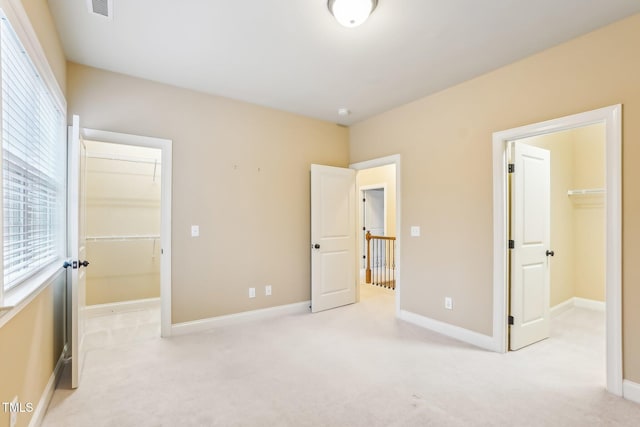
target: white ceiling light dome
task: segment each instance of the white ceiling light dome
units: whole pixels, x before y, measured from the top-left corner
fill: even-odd
[[[356,27],[364,23],[376,7],[378,2],[377,0],[328,0],[328,8],[332,14],[340,24],[346,27]]]

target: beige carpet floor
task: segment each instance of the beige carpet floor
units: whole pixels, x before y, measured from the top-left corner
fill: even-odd
[[[148,336],[121,344],[110,340],[109,345],[88,351],[80,388],[72,392],[66,373],[55,393],[43,423],[45,427],[71,426],[452,426],[640,426],[640,405],[607,394],[604,388],[604,313],[574,308],[554,318],[551,338],[516,352],[498,354],[481,350],[395,319],[393,313],[393,292],[364,286],[360,303],[316,314],[292,315],[265,321],[233,325],[200,334],[162,339]]]

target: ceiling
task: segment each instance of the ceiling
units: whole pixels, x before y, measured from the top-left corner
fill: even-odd
[[[359,27],[350,29],[341,27],[327,10],[327,0],[114,0],[112,21],[89,13],[86,0],[48,0],[68,60],[86,65],[270,107],[340,124],[349,125],[482,74],[640,11],[640,0],[381,0],[369,20]],[[338,108],[348,108],[352,113],[345,117],[338,115]]]

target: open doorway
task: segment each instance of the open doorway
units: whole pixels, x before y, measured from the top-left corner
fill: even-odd
[[[87,341],[86,330],[87,309],[86,286],[86,267],[93,263],[86,259],[87,233],[86,221],[87,177],[86,170],[87,156],[86,141],[92,141],[137,147],[145,147],[159,150],[160,158],[160,231],[159,235],[160,281],[160,336],[165,337],[171,335],[171,179],[172,141],[163,139],[110,132],[84,128],[80,128],[80,117],[74,114],[68,135],[68,185],[68,241],[70,260],[65,263],[64,268],[71,268],[71,273],[68,278],[67,335],[70,341],[71,359],[71,388],[77,388],[80,383],[80,379]],[[102,215],[104,221],[113,222],[113,211],[107,209]],[[113,307],[106,304],[99,305],[109,313]],[[104,240],[113,236],[108,235],[100,236],[93,241]],[[104,153],[95,157],[108,157]],[[99,160],[113,160],[107,158],[103,158]],[[128,344],[125,339],[121,344]],[[101,201],[109,200],[108,196]],[[116,271],[122,266],[118,265]]]
[[[400,252],[399,229],[399,156],[390,156],[383,158],[351,165],[351,169],[357,169],[356,183],[360,199],[358,205],[358,257],[359,275],[358,298],[360,294],[360,288],[367,289],[372,286],[390,294],[395,299],[396,313],[399,306],[399,278]]]
[[[85,168],[86,214],[86,252],[92,268],[86,271],[86,301],[85,350],[140,341],[160,336],[160,276],[161,258],[160,250],[162,151],[158,148],[85,140],[86,152]]]
[[[512,244],[509,239],[509,203],[507,162],[508,158],[508,147],[511,141],[580,128],[599,123],[604,127],[605,141],[604,169],[605,177],[604,192],[605,240],[604,262],[606,322],[605,332],[606,338],[606,376],[607,390],[616,395],[622,395],[621,300],[621,260],[620,256],[621,238],[621,106],[617,105],[544,122],[521,127],[495,133],[493,140],[494,184],[494,330],[493,334],[495,350],[502,352],[506,351],[508,343],[507,322],[509,311],[509,248]],[[588,193],[598,189],[587,188],[568,189],[566,197],[571,197],[569,191]]]
[[[134,175],[120,174],[118,180],[127,184],[132,175],[138,182],[137,189],[138,195],[131,191],[130,198],[139,199],[129,209],[136,209],[135,204],[141,204],[155,216],[155,223],[144,225],[152,227],[144,230],[123,229],[116,232],[123,234],[109,234],[106,230],[94,229],[95,234],[88,237],[105,237],[104,241],[95,238],[95,246],[104,243],[116,244],[116,237],[132,237],[128,243],[134,246],[144,246],[143,253],[147,255],[146,270],[152,276],[157,273],[156,263],[159,265],[160,335],[165,338],[171,335],[171,236],[172,140],[83,128],[82,133],[84,140],[103,144],[103,150],[93,149],[94,161],[102,163],[103,167],[108,169],[108,163],[120,163],[120,167]],[[114,303],[97,304],[96,313],[127,312],[128,306],[144,308],[157,307],[157,300],[149,294],[148,287],[146,291],[139,290],[132,295],[136,302],[130,303],[121,303],[124,293],[111,297]],[[126,204],[116,192],[101,202],[107,204],[112,202],[123,205],[118,215],[126,215]],[[147,214],[137,215],[137,222],[146,221]],[[106,177],[118,176],[117,171],[113,170]],[[159,195],[159,219],[156,206]],[[126,227],[136,227],[135,220]],[[116,219],[115,215],[111,215],[110,222]],[[143,192],[147,194],[146,199],[141,196]],[[123,241],[117,244],[128,244]],[[116,191],[114,187],[109,191]],[[157,328],[154,332],[157,337]]]
[[[368,185],[360,187],[361,200],[362,230],[360,241],[362,258],[366,259],[365,247],[366,241],[366,233],[367,231],[373,235],[378,235],[383,236],[387,235],[387,228],[385,223],[387,219],[386,206],[386,183],[381,184]],[[361,172],[362,174],[371,170],[365,170]],[[367,263],[363,261],[363,267]]]
[[[590,308],[604,312],[605,306],[605,131],[603,122],[538,136],[520,139],[518,142],[548,150],[551,158],[551,228],[551,245],[555,255],[550,259],[550,288],[549,303],[552,317],[562,311],[573,306]]]
[[[510,314],[513,319],[509,336],[509,350],[519,350],[549,337],[556,346],[565,341],[574,344],[565,348],[568,357],[577,356],[582,343],[587,345],[582,349],[583,357],[592,358],[591,365],[596,366],[604,359],[605,339],[605,188],[605,128],[602,122],[570,129],[511,141],[509,147],[512,167],[510,175],[510,239],[514,242],[510,251]],[[546,177],[538,178],[534,184],[522,182],[535,177],[517,169],[538,167],[544,156],[548,179],[548,194],[543,202],[516,193],[533,190],[532,185],[542,185]],[[593,382],[600,384],[604,379],[604,363],[593,371]],[[539,262],[535,263],[535,255],[529,253],[523,266],[524,251],[536,251],[536,243],[541,243]],[[529,157],[516,165],[515,159],[520,151]],[[531,224],[529,232],[517,233],[528,220]],[[548,281],[536,280],[538,270],[545,273]],[[570,335],[580,335],[579,340],[573,341]],[[519,181],[515,172],[524,173]],[[545,213],[540,207],[549,204]]]
[[[396,210],[395,189],[395,164],[381,166],[360,170],[357,176],[357,182],[360,195],[359,223],[359,253],[361,261],[360,270],[360,284],[369,284],[389,289],[395,289],[396,240],[395,225]]]

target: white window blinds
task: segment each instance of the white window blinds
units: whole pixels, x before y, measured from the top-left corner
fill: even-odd
[[[4,290],[17,285],[23,280],[62,256],[63,245],[65,196],[64,192],[65,166],[64,117],[14,31],[3,16],[0,22],[0,50],[2,97],[2,175],[3,205]]]

